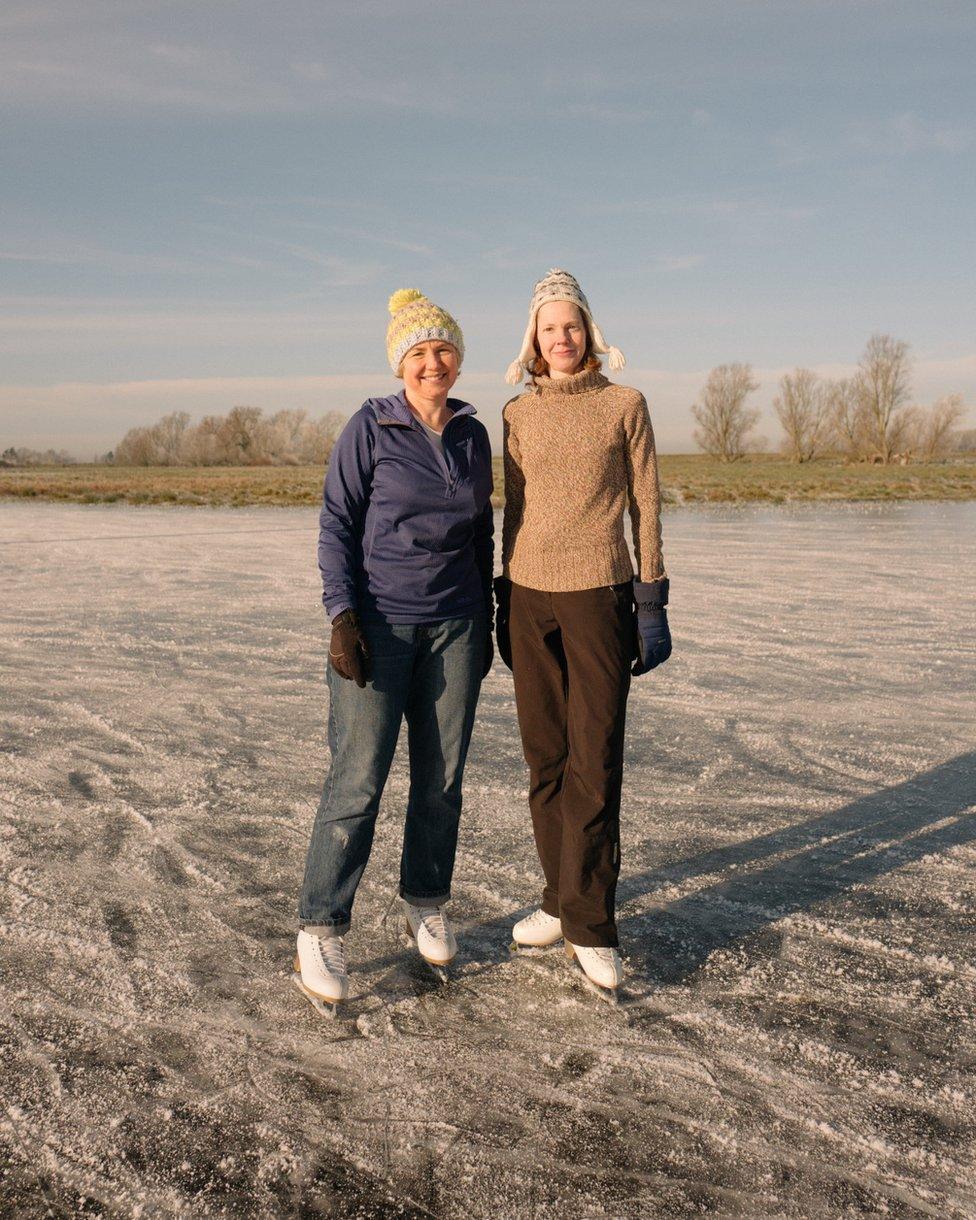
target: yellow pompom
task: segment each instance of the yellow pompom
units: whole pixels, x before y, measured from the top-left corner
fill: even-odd
[[[388,306],[390,314],[394,315],[406,306],[418,300],[424,299],[423,294],[419,290],[412,288],[407,288],[398,290],[392,294],[389,300]]]

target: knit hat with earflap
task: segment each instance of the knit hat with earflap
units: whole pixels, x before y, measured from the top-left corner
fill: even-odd
[[[400,366],[407,351],[417,344],[432,340],[443,340],[454,346],[457,351],[459,368],[464,356],[464,343],[461,328],[452,316],[432,302],[416,289],[400,289],[389,298],[389,309],[391,316],[386,339],[387,353],[390,365],[395,374],[400,375]]]
[[[618,348],[607,345],[601,330],[594,320],[588,303],[577,280],[570,273],[554,267],[535,287],[530,309],[528,322],[519,356],[508,368],[506,378],[507,384],[518,385],[536,357],[535,340],[537,314],[542,305],[552,301],[566,301],[578,306],[587,321],[592,339],[594,353],[608,354],[610,368],[615,371],[625,367],[625,358]]]

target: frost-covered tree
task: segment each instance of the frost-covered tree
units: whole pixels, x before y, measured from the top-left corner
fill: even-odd
[[[187,412],[179,411],[165,416],[150,429],[156,456],[155,464],[174,465],[180,464],[182,460],[182,448],[184,437],[191,419]]]
[[[120,466],[149,466],[158,464],[155,446],[150,427],[138,427],[129,430],[114,449],[114,464]]]
[[[55,450],[50,448],[45,451],[39,451],[26,447],[10,446],[0,454],[0,459],[6,466],[31,466],[48,465],[59,466],[72,465],[76,463],[76,459],[65,450]]]
[[[245,406],[234,406],[221,425],[218,436],[223,455],[223,460],[230,464],[238,465],[261,464],[263,460],[257,444],[257,432],[261,414],[260,408]]]
[[[284,409],[266,418],[258,407],[237,406],[224,417],[214,415],[206,416],[196,425],[190,425],[186,412],[171,413],[153,426],[131,429],[115,449],[114,462],[119,465],[249,465],[322,464],[327,461],[346,418],[337,412],[330,412],[312,421],[304,409]]]
[[[303,434],[301,457],[302,463],[321,465],[328,462],[334,445],[346,422],[346,417],[336,411],[331,411],[314,421],[309,422]]]

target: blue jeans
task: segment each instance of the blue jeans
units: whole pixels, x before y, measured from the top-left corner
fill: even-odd
[[[370,854],[381,796],[388,776],[403,718],[408,722],[410,781],[400,872],[400,895],[416,905],[437,906],[449,900],[462,802],[461,783],[474,720],[486,647],[487,621],[485,617],[449,620],[431,625],[395,625],[371,613],[360,618],[369,649],[369,680],[364,690],[327,668],[330,699],[328,732],[332,761],[313,827],[299,907],[299,921],[306,930],[322,935],[344,935],[349,928],[354,897]]]

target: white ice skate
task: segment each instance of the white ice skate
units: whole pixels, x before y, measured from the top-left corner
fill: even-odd
[[[567,940],[565,944],[566,955],[571,959],[575,957],[587,978],[594,986],[602,997],[616,1004],[617,996],[617,989],[623,981],[623,971],[621,959],[617,949],[609,947],[591,947],[574,945]]]
[[[414,941],[421,956],[442,980],[446,980],[446,967],[457,954],[458,948],[456,939],[447,917],[441,908],[415,906],[404,900],[403,905],[406,918],[406,933]]]
[[[320,936],[301,930],[298,934],[293,980],[294,984],[322,1016],[334,1017],[339,1003],[348,997],[349,982],[345,962],[343,940],[340,936]]]
[[[550,915],[540,908],[516,923],[512,928],[513,941],[511,947],[512,951],[536,950],[555,945],[563,936],[560,919]]]

